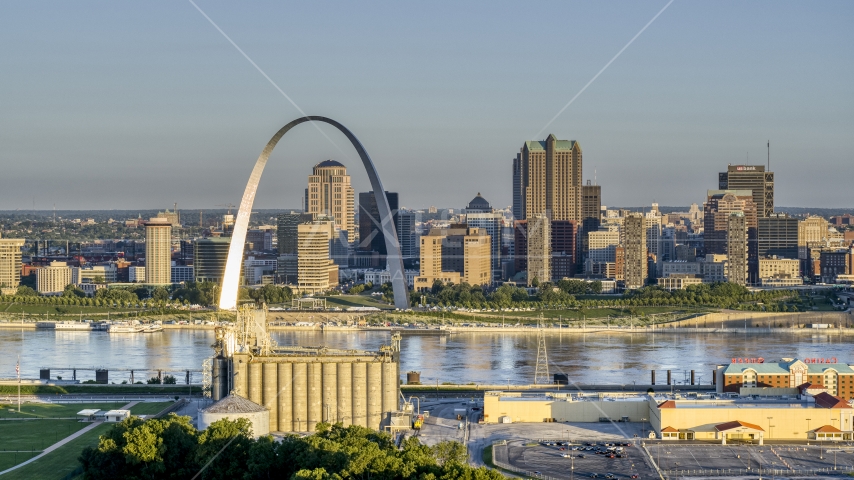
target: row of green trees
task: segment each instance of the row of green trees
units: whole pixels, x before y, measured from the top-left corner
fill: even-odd
[[[98,289],[93,297],[89,297],[78,287],[71,284],[66,287],[61,296],[43,296],[29,286],[19,286],[15,295],[7,296],[0,296],[0,302],[7,303],[55,305],[68,306],[91,306],[125,308],[162,308],[171,306],[195,304],[205,306],[214,305],[218,299],[219,285],[212,282],[187,282],[185,285],[171,292],[165,287],[150,289],[142,287],[115,287]],[[291,288],[273,285],[266,285],[257,289],[241,288],[239,294],[241,300],[253,300],[259,303],[276,304],[289,303],[293,296]]]
[[[303,437],[291,435],[276,443],[271,437],[252,438],[250,423],[245,419],[216,421],[201,433],[194,428],[189,418],[171,414],[164,419],[142,420],[132,417],[115,426],[101,437],[97,448],[87,447],[80,457],[85,479],[96,480],[135,479],[204,479],[255,480],[275,478],[301,480],[349,479],[496,480],[505,478],[498,473],[483,467],[476,469],[466,464],[467,450],[462,444],[446,441],[430,447],[421,444],[417,438],[410,437],[398,448],[389,434],[354,426],[319,424],[317,433]]]
[[[655,285],[630,291],[621,297],[577,299],[576,295],[588,295],[601,293],[602,282],[587,282],[579,280],[568,279],[553,283],[542,283],[534,296],[530,295],[527,289],[506,284],[488,293],[482,286],[472,286],[464,282],[460,284],[445,284],[437,280],[429,292],[414,292],[411,297],[413,306],[426,304],[480,309],[511,308],[596,308],[608,307],[625,308],[642,306],[713,307],[718,308],[763,309],[771,311],[798,311],[794,305],[787,306],[781,301],[799,297],[796,292],[789,290],[780,290],[751,292],[742,286],[726,282],[692,285],[683,290],[667,291]]]

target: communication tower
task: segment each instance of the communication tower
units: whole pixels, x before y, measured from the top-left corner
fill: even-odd
[[[537,324],[537,341],[538,341],[536,365],[534,379],[534,384],[551,384],[548,364],[547,351],[546,347],[544,325],[541,316]]]

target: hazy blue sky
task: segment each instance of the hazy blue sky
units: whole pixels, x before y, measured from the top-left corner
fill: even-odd
[[[497,207],[511,203],[511,161],[525,140],[530,139],[666,4],[666,0],[610,2],[228,2],[198,0],[198,5],[308,114],[329,116],[350,127],[370,152],[388,189],[400,192],[402,206],[462,207],[479,191]],[[0,209],[40,208],[162,208],[178,202],[181,208],[208,208],[238,201],[259,151],[278,128],[301,114],[188,2],[103,2],[4,2],[0,7]],[[606,205],[685,205],[701,201],[727,163],[765,163],[767,139],[771,141],[771,165],[776,174],[777,206],[853,207],[854,153],[854,2],[746,2],[677,0],[542,134],[578,140],[584,151],[584,176],[592,179],[595,167]],[[255,206],[263,208],[298,207],[312,165],[329,157],[349,166],[357,192],[369,189],[367,178],[343,135],[323,126],[335,146],[310,125],[302,125],[280,143],[264,175]]]

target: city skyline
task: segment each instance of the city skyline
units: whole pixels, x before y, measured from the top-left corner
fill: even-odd
[[[461,207],[479,190],[498,209],[511,204],[508,170],[520,142],[544,139],[548,133],[586,145],[584,180],[597,178],[605,205],[687,205],[701,202],[710,180],[728,163],[765,165],[767,140],[771,142],[771,168],[776,174],[777,206],[846,207],[845,181],[854,165],[845,146],[851,124],[851,34],[844,25],[853,8],[848,3],[826,3],[817,7],[791,3],[731,5],[672,3],[537,139],[535,135],[667,2],[628,3],[606,10],[583,4],[553,4],[543,30],[534,35],[503,38],[518,19],[514,6],[460,7],[460,15],[448,16],[415,6],[363,9],[342,5],[320,11],[272,6],[256,29],[257,15],[214,2],[197,4],[306,114],[327,114],[347,124],[372,153],[390,191],[405,192],[403,205]],[[9,209],[50,209],[54,203],[80,209],[112,208],[156,207],[160,198],[190,209],[234,202],[241,194],[230,178],[247,176],[258,145],[283,122],[300,115],[192,5],[100,8],[59,5],[47,12],[24,5],[5,7],[3,39],[19,48],[2,60],[6,89],[0,96],[7,110],[0,124],[6,134],[0,152],[8,172],[0,181],[0,204]],[[258,208],[292,208],[299,205],[301,177],[309,166],[331,158],[351,167],[357,160],[340,135],[321,125],[296,134],[268,174],[277,180],[259,188]],[[522,75],[517,66],[529,62],[532,69],[554,57],[562,58],[548,75]],[[355,191],[370,191],[366,176],[353,177]],[[315,45],[306,40],[308,31],[330,35]],[[563,18],[582,19],[571,30],[560,27]],[[477,13],[479,22],[469,31],[463,18]],[[375,28],[369,33],[354,29],[359,20]],[[126,182],[145,182],[147,189],[126,189]],[[84,197],[79,192],[96,189],[101,195]],[[42,193],[33,195],[32,184],[40,184]]]

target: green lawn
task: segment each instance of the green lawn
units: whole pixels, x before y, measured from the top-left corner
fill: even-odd
[[[0,404],[0,418],[53,418],[76,417],[77,412],[86,409],[94,409],[107,410],[119,408],[127,404],[127,402],[112,402],[110,403],[54,404],[32,403],[22,403],[21,408],[22,412],[17,412],[17,404]]]
[[[32,452],[9,452],[0,450],[0,471],[3,471],[27,460],[41,453],[40,451]]]
[[[90,424],[72,420],[23,420],[21,421],[0,421],[0,451],[11,450],[31,450],[40,451],[67,436]]]
[[[83,449],[88,446],[97,446],[100,436],[114,426],[110,424],[102,424],[42,458],[32,463],[3,476],[3,480],[47,480],[59,479],[72,472],[80,466],[78,459]]]
[[[158,413],[174,403],[175,402],[142,402],[144,403],[139,403],[131,407],[131,411],[132,415],[153,415]]]

